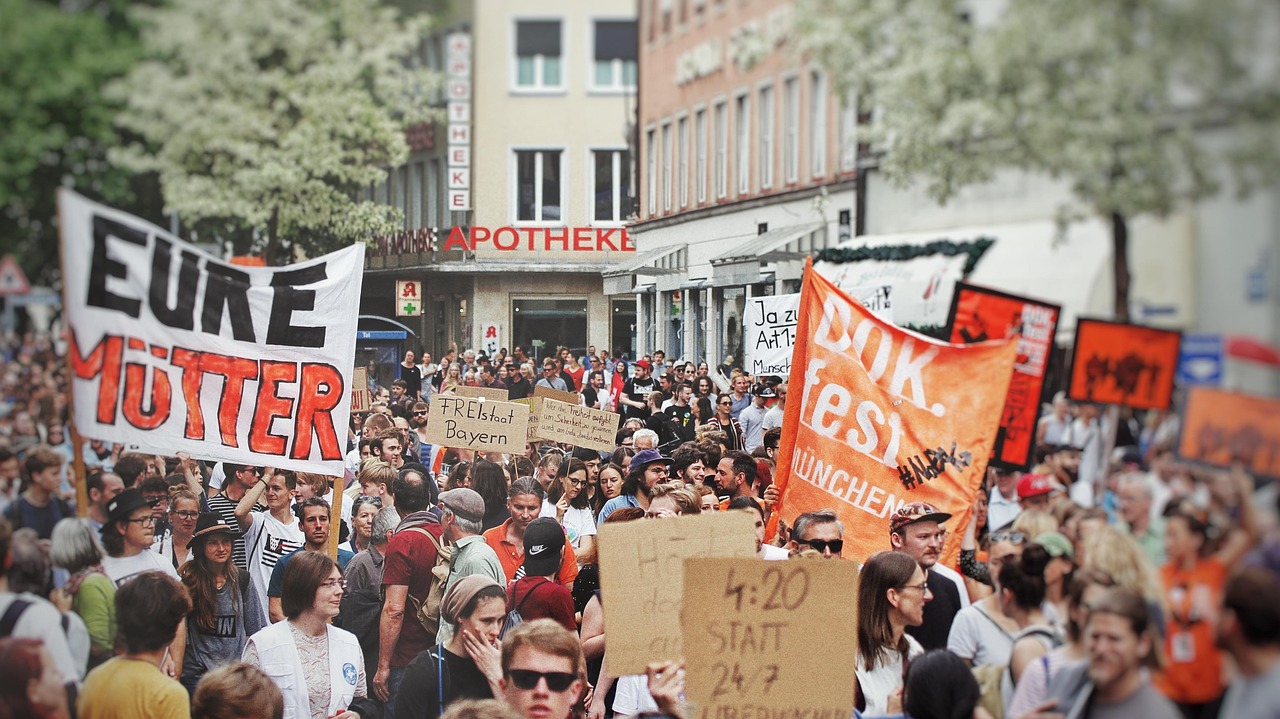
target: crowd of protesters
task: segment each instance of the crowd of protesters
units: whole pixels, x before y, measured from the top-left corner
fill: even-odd
[[[520,347],[494,355],[451,349],[438,362],[410,350],[395,368],[371,368],[372,411],[351,418],[345,490],[336,498],[332,478],[286,470],[154,455],[92,440],[83,444],[88,504],[78,519],[61,358],[48,338],[25,336],[6,346],[0,398],[0,717],[206,717],[575,719],[661,715],[688,717],[679,663],[654,663],[645,675],[610,676],[596,537],[598,525],[722,511],[752,514],[758,555],[765,560],[845,560],[859,563],[856,681],[849,689],[860,716],[955,717],[1280,717],[1280,538],[1275,534],[1275,490],[1238,470],[1210,471],[1179,464],[1173,453],[1178,418],[1170,413],[1117,414],[1055,398],[1041,422],[1031,472],[989,470],[966,527],[927,503],[907,503],[893,511],[882,546],[862,556],[846,548],[838,512],[814,507],[768,538],[764,530],[779,496],[772,483],[788,387],[781,377],[752,377],[733,366],[671,360],[659,351],[631,362],[590,346],[582,358],[563,348],[536,362]],[[506,389],[512,399],[530,396],[536,386],[577,393],[584,405],[619,412],[619,428],[612,453],[535,442],[519,457],[442,448],[426,441],[431,398],[465,384]],[[941,550],[959,533],[960,560],[947,567]]]

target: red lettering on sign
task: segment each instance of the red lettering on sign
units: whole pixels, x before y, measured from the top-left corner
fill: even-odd
[[[333,460],[342,458],[341,447],[331,413],[337,406],[344,392],[342,376],[338,370],[330,365],[314,363],[303,363],[302,368],[297,416],[294,429],[294,444],[291,456],[296,459],[306,459],[310,454],[311,435],[313,430],[320,445],[321,459]]]
[[[486,327],[486,338],[493,338],[497,336],[497,330],[496,326],[490,325]]]
[[[149,430],[157,428],[167,420],[171,411],[172,389],[167,373],[160,369],[137,363],[130,362],[125,364],[124,393],[122,410],[125,420],[138,429]],[[149,370],[152,376],[149,410],[143,408],[146,376]]]
[[[621,245],[621,250],[631,252],[635,251],[635,246],[625,228],[621,229],[622,240]]]
[[[291,362],[262,361],[261,366],[261,376],[250,428],[248,447],[250,451],[267,454],[284,455],[286,447],[286,438],[270,432],[272,421],[277,418],[287,417],[292,413],[294,400],[290,398],[283,398],[278,395],[279,385],[284,382],[293,383],[297,377],[297,365]]]
[[[597,228],[597,250],[604,250],[606,247],[611,250],[617,251],[618,247],[614,245],[610,238],[616,230],[603,228]]]
[[[224,377],[224,386],[218,409],[218,422],[220,435],[224,446],[239,447],[236,434],[237,423],[245,381],[258,378],[258,363],[252,360],[209,353],[205,353],[201,359],[201,367],[204,372]]]
[[[470,241],[471,249],[474,251],[481,242],[487,242],[490,240],[491,232],[489,228],[481,227],[473,227],[471,233]]]
[[[200,402],[203,374],[200,368],[201,353],[182,348],[174,348],[172,363],[183,370],[180,384],[187,411],[187,417],[184,430],[184,438],[194,440],[203,440],[205,432],[203,413]]]
[[[592,251],[591,241],[592,229],[587,227],[577,227],[573,229],[573,247],[575,251]]]
[[[72,369],[76,378],[85,379],[100,378],[97,414],[97,421],[104,424],[114,424],[116,415],[117,398],[119,393],[120,373],[124,344],[124,338],[117,336],[106,336],[84,358],[79,354],[74,332],[72,332],[69,347]]]
[[[496,249],[505,251],[517,249],[519,245],[519,235],[515,228],[511,227],[501,227],[494,231],[493,238],[493,242]],[[509,234],[511,239],[510,244],[506,246],[502,243],[500,239],[504,233]]]
[[[449,236],[444,246],[444,251],[448,251],[452,249],[459,249],[466,251],[471,249],[461,227],[453,227],[450,232]]]
[[[416,287],[416,282],[405,282],[401,297],[402,299],[409,298],[417,298],[418,295]]]
[[[531,252],[536,249],[535,236],[538,231],[537,228],[524,228],[523,231],[525,233],[528,240],[528,248]]]
[[[569,250],[569,228],[565,227],[561,228],[547,228],[543,230],[544,238],[544,249],[548,251],[552,249],[552,243],[557,242],[561,245],[561,249],[565,250]],[[558,231],[560,236],[554,235]]]

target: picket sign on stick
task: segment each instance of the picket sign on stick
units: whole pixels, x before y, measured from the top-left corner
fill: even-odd
[[[608,599],[604,604],[604,617],[609,645],[609,670],[612,675],[642,674],[650,662],[681,659],[683,655],[680,619],[684,582],[683,560],[690,557],[753,557],[756,551],[753,514],[737,511],[676,517],[642,522],[606,523],[599,527],[598,541],[601,590]]]
[[[512,400],[513,403],[520,404],[530,409],[529,413],[527,430],[526,435],[526,442],[532,443],[538,441],[542,438],[540,432],[540,419],[542,403],[544,398],[540,397],[529,397],[520,399]]]
[[[83,455],[83,440],[76,425],[75,416],[75,391],[67,392],[67,415],[71,418],[67,425],[71,443],[73,480],[76,491],[76,515],[81,518],[87,517],[89,506],[87,482],[87,471]],[[64,201],[62,194],[58,194],[57,200],[59,223],[59,228],[65,228]],[[63,307],[69,307],[69,285],[64,280],[61,291]],[[60,252],[60,269],[63,277],[67,278],[67,252]],[[69,351],[66,356],[68,378],[75,377],[71,359],[72,355]]]
[[[491,401],[482,397],[474,398],[438,394],[431,402],[428,410],[427,443],[445,447],[517,454],[524,453],[529,414],[527,407],[520,403]]]
[[[368,386],[368,370],[364,367],[358,367],[354,369],[351,397],[351,413],[363,413],[371,410],[372,398]]]
[[[684,589],[681,618],[686,666],[686,694],[694,710],[691,715],[699,718],[738,717],[740,708],[749,707],[753,716],[806,717],[813,719],[847,719],[854,711],[853,687],[857,662],[857,566],[854,562],[802,561],[772,562],[759,559],[710,559],[698,557],[684,560]],[[610,634],[610,670],[613,662],[613,638]]]
[[[504,388],[494,388],[475,386],[467,386],[463,385],[454,388],[454,392],[457,396],[470,397],[483,397],[489,400],[501,401],[504,402],[509,401],[509,391]]]
[[[1185,460],[1214,467],[1229,468],[1236,463],[1243,465],[1244,470],[1256,477],[1280,480],[1280,399],[1243,394],[1209,387],[1192,387],[1188,391],[1180,414],[1182,418],[1176,453]]]
[[[283,268],[233,266],[141,219],[89,201],[64,187],[59,193],[70,382],[74,427],[83,436],[142,447],[149,452],[172,454],[181,451],[207,459],[334,475],[342,473],[346,432],[349,422],[356,331],[364,252],[363,243]]]
[[[576,393],[556,390],[548,387],[540,386],[533,387],[533,396],[536,397],[548,398],[571,404],[576,404],[580,402],[580,396]]]
[[[345,472],[333,478],[333,504],[331,508],[330,527],[331,528],[326,553],[337,562],[340,531],[342,517],[341,512],[344,499],[343,493],[345,486]]]
[[[602,451],[614,450],[618,417],[616,413],[599,410],[544,397],[539,417],[539,436],[544,439]]]

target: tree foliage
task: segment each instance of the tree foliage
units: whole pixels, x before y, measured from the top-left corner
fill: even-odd
[[[167,210],[178,212],[184,224],[223,238],[250,237],[265,249],[269,262],[288,261],[294,249],[313,255],[393,230],[399,219],[393,209],[357,199],[363,189],[386,178],[386,167],[404,163],[408,153],[403,125],[431,118],[427,97],[439,79],[414,60],[426,28],[422,18],[406,19],[374,0],[173,0],[162,8],[143,8],[135,14],[148,57],[110,91],[126,104],[118,124],[143,139],[112,154],[114,159],[132,170],[158,172]]]
[[[1144,214],[1163,215],[1218,192],[1229,183],[1242,193],[1280,179],[1280,75],[1263,57],[1266,23],[1277,21],[1276,6],[1266,0],[1083,0],[1072,2],[1008,0],[998,17],[969,16],[970,4],[959,0],[799,0],[802,46],[875,112],[863,140],[871,143],[885,176],[901,186],[923,180],[931,196],[944,203],[965,185],[991,180],[998,169],[1014,168],[1045,173],[1069,182],[1075,204],[1062,209],[1064,220],[1089,213],[1111,223],[1116,243],[1117,314],[1127,314],[1127,269],[1124,244],[1129,220]],[[1212,148],[1203,140],[1207,129],[1225,129],[1226,146]]]

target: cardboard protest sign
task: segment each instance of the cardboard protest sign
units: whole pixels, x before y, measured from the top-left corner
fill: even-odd
[[[800,293],[749,298],[743,314],[745,364],[750,374],[758,376],[789,376],[795,340]],[[892,285],[883,284],[856,288],[849,293],[874,315],[887,322],[893,322]]]
[[[352,395],[354,356],[364,250],[361,244],[284,268],[233,266],[138,218],[89,201],[66,189],[58,193],[74,420],[82,435],[170,454],[180,452],[215,460],[341,476]]]
[[[516,454],[525,452],[528,417],[528,408],[522,404],[443,394],[434,397],[429,406],[426,443],[439,446]]]
[[[576,404],[571,404],[548,398],[543,398],[539,420],[539,436],[544,439],[602,451],[614,450],[618,419],[617,413],[590,408]]]
[[[366,367],[354,368],[351,395],[351,412],[356,413],[371,411],[372,395],[368,388],[368,372]]]
[[[718,559],[692,558],[684,561],[684,598],[681,614],[686,664],[686,695],[700,719],[740,716],[739,708],[750,707],[752,716],[810,717],[814,719],[843,719],[852,715],[854,707],[853,687],[857,662],[857,565],[852,562],[799,561],[773,562],[757,559]],[[613,662],[613,638],[610,634],[610,670]]]
[[[1179,332],[1095,319],[1080,318],[1077,325],[1068,393],[1072,400],[1125,406],[1137,409],[1166,409],[1170,406],[1179,356],[1181,336]]]
[[[509,393],[507,389],[503,388],[492,388],[488,387],[460,385],[454,388],[455,395],[466,397],[483,397],[489,400],[504,401],[508,401]]]
[[[580,402],[580,396],[576,393],[556,390],[548,387],[535,385],[533,389],[533,397],[549,398],[571,404],[576,404]]]
[[[520,399],[512,400],[513,403],[517,403],[529,408],[529,413],[527,430],[526,435],[526,442],[535,442],[541,440],[540,429],[540,416],[543,397],[529,397]]]
[[[1060,306],[959,282],[954,293],[950,319],[950,342],[957,344],[970,344],[991,339],[1014,339],[1017,344],[1017,358],[995,441],[992,463],[1000,467],[1016,470],[1029,470],[1033,461],[1033,448],[1048,360],[1053,347]]]
[[[683,655],[681,639],[680,612],[684,582],[683,560],[690,557],[753,557],[756,552],[753,516],[745,512],[723,512],[648,521],[600,525],[598,539],[601,590],[608,599],[604,604],[604,615],[609,645],[609,669],[612,674],[621,675],[643,673],[649,662],[680,659]]]
[[[1180,436],[1177,449],[1178,455],[1189,461],[1226,468],[1237,462],[1241,463],[1246,471],[1258,477],[1280,479],[1280,400],[1225,391],[1208,387],[1193,387],[1188,390],[1181,416]]]
[[[876,551],[889,548],[889,515],[906,502],[923,501],[953,515],[951,536],[942,557],[949,564],[958,556],[959,543],[976,491],[985,474],[1015,359],[1015,343],[1005,340],[962,346],[947,344],[896,327],[877,318],[819,274],[806,267],[796,335],[804,340],[796,345],[775,480],[783,496],[775,514],[790,523],[802,512],[832,507],[844,522],[845,557],[862,560]]]

